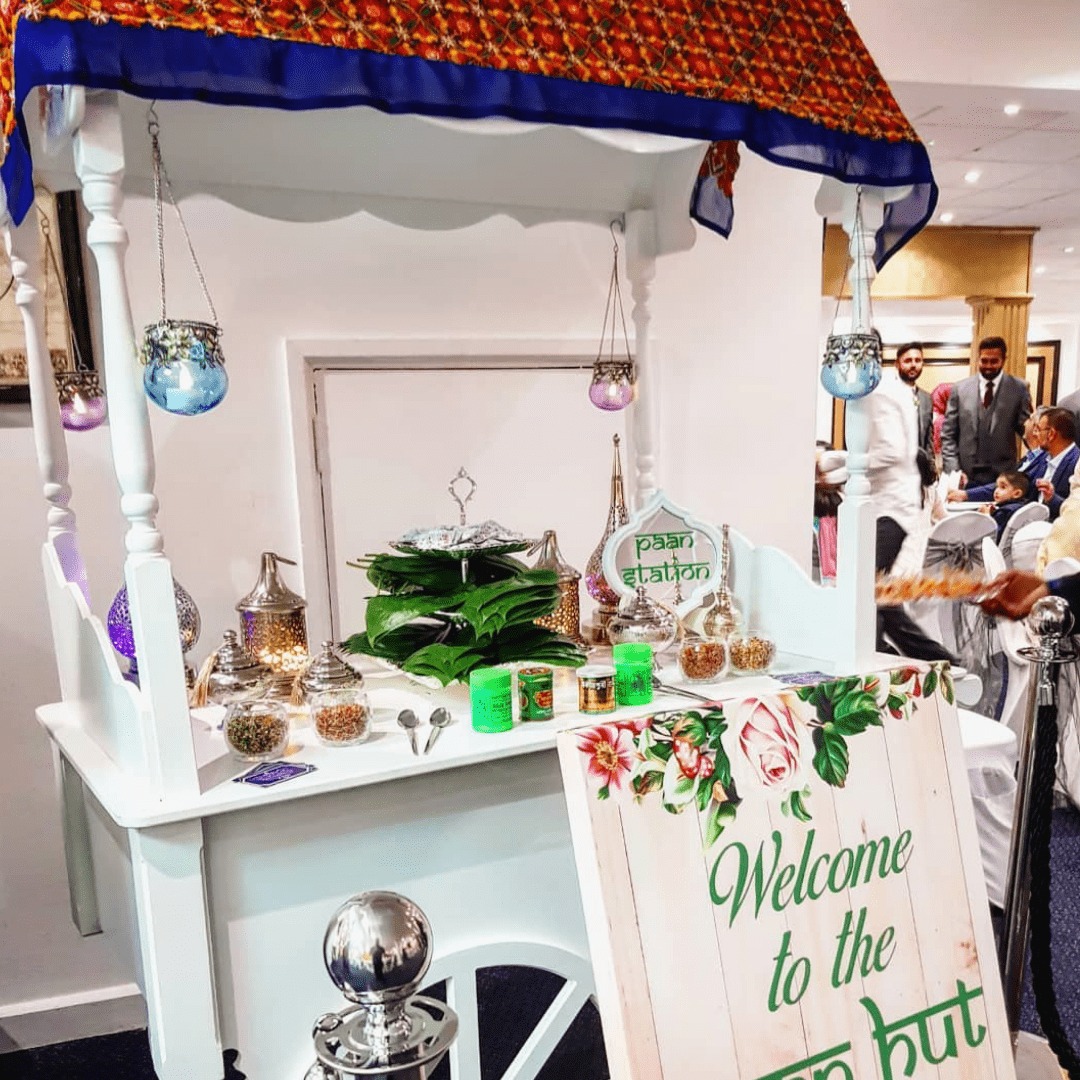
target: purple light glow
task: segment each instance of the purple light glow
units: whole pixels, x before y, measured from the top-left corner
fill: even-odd
[[[65,429],[71,431],[82,431],[94,429],[105,421],[107,414],[106,402],[104,396],[84,397],[76,392],[70,402],[61,402],[60,411],[62,424]]]
[[[598,408],[605,411],[619,411],[626,408],[634,399],[635,385],[620,375],[611,376],[595,374],[588,390],[590,402]]]

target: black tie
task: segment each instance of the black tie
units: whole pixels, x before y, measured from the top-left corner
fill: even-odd
[[[990,380],[986,380],[982,404],[984,408],[989,409],[993,400],[993,382]]]

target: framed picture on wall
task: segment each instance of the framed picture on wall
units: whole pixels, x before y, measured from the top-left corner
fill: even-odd
[[[41,248],[42,264],[37,275],[45,300],[46,336],[54,370],[95,369],[96,365],[88,302],[82,229],[76,192],[55,194],[38,187],[35,204],[29,213],[38,217],[39,227],[46,221],[53,255],[51,259],[45,240],[46,229],[42,229]],[[5,278],[0,279],[0,404],[29,403],[29,387],[22,315],[15,302],[15,284],[8,268]]]
[[[917,385],[929,393],[942,383],[955,383],[971,374],[971,345],[930,342],[923,342],[924,368]],[[1031,391],[1032,402],[1036,405],[1048,405],[1056,403],[1061,340],[1028,343],[1026,375]],[[834,398],[832,425],[832,445],[836,448],[846,448],[845,435],[845,402]],[[884,344],[884,365],[887,370],[895,365],[897,344]]]

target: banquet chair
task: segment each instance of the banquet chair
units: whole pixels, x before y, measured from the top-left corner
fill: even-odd
[[[1019,529],[1012,539],[1010,558],[1006,563],[1009,568],[1034,572],[1040,547],[1052,527],[1048,520],[1031,522]]]
[[[994,622],[998,643],[1006,661],[1004,694],[995,718],[1007,726],[1019,737],[1022,731],[1031,678],[1031,663],[1020,654],[1020,650],[1034,644],[1025,623],[999,617]],[[992,579],[1005,571],[1006,567],[1003,556],[993,541],[984,543],[983,553],[986,576]]]
[[[1015,513],[1006,524],[998,544],[1007,566],[1012,566],[1011,560],[1013,545],[1016,534],[1025,526],[1033,522],[1049,521],[1049,508],[1043,503],[1033,502],[1027,504]]]
[[[951,515],[936,524],[930,532],[923,560],[923,571],[929,574],[935,574],[947,569],[981,573],[983,565],[983,539],[996,537],[996,525],[989,516],[976,512],[959,512]],[[912,616],[930,635],[935,637],[971,671],[979,666],[972,662],[973,657],[963,655],[962,642],[958,641],[956,611],[953,604],[934,604],[921,618],[911,611]]]

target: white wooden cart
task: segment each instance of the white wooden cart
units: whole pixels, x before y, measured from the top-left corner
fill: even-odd
[[[49,523],[43,562],[63,699],[37,711],[53,742],[61,783],[73,915],[83,934],[105,929],[125,949],[147,1002],[153,1058],[161,1080],[219,1080],[223,1047],[239,1048],[241,1069],[258,1080],[283,1080],[301,1075],[310,1058],[308,1019],[338,1004],[322,969],[319,945],[328,916],[343,897],[366,888],[394,888],[420,902],[436,928],[438,955],[431,980],[449,979],[450,1002],[462,1018],[462,1035],[451,1054],[455,1080],[480,1080],[475,970],[490,965],[531,965],[565,976],[566,984],[505,1075],[520,1080],[535,1076],[593,988],[559,769],[553,749],[556,729],[582,721],[573,711],[549,725],[493,738],[456,723],[442,738],[439,754],[416,760],[403,739],[379,739],[353,753],[305,746],[304,758],[319,767],[311,776],[263,793],[232,783],[221,737],[189,713],[168,560],[157,520],[154,455],[124,271],[124,116],[139,124],[146,105],[106,89],[77,89],[68,96],[61,140],[67,140],[90,219],[87,241],[96,259],[113,456],[127,530],[125,571],[142,681],[140,689],[125,681],[101,622],[91,611],[68,478],[68,458],[45,345],[37,225],[7,223],[7,240],[26,332],[34,429]],[[371,212],[379,213],[379,195],[417,200],[401,223],[419,229],[478,219],[499,210],[521,220],[624,221],[640,393],[631,418],[631,489],[639,502],[656,490],[656,371],[650,334],[650,287],[657,257],[689,249],[696,234],[686,212],[706,143],[668,136],[584,126],[399,118],[362,107],[313,115],[302,125],[291,123],[288,156],[274,150],[275,113],[190,105],[164,110],[174,173],[197,151],[211,111],[218,151],[205,183],[242,184],[270,172],[300,188],[316,159],[327,176],[348,171],[351,189],[371,192]],[[759,605],[782,652],[835,671],[873,664],[872,523],[865,470],[866,433],[857,403],[848,410],[851,478],[842,514],[839,580],[836,589],[816,588],[784,552],[736,543],[736,592],[784,599]],[[907,192],[865,190],[863,232],[852,235],[853,248],[871,251],[885,201]],[[408,165],[423,142],[437,137],[444,157],[437,182]],[[853,215],[851,191],[826,180],[820,208]],[[442,696],[460,719],[468,719],[464,695],[452,689]],[[471,168],[479,155],[499,168]]]

